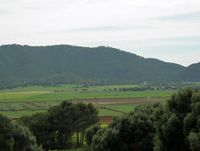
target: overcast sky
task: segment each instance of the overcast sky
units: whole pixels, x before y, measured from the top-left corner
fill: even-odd
[[[200,62],[200,0],[0,0],[0,45],[17,43],[17,44],[40,45],[67,44],[73,45],[90,46],[94,47],[102,45],[109,46],[132,52],[145,57],[159,58],[165,61],[178,63],[186,66],[196,62]]]

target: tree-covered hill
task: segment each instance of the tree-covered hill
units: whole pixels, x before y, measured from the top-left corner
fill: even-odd
[[[182,72],[181,71],[180,77],[185,81],[200,81],[200,61],[199,63],[193,64],[188,67]]]
[[[131,53],[108,47],[99,47],[93,48],[64,45],[48,46],[40,46],[4,45],[0,47],[0,88],[10,87],[28,84],[48,84],[71,83],[99,83],[103,84],[114,83],[134,83],[147,81],[150,82],[164,82],[180,80],[180,73],[184,72],[189,72],[188,75],[194,72],[190,73],[190,67],[187,69],[179,64],[168,63],[155,59],[147,59]],[[190,78],[184,77],[184,79],[191,80]],[[193,82],[200,79],[192,79]],[[199,68],[197,67],[198,72],[199,74]]]

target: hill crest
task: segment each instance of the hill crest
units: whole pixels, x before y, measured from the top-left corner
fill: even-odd
[[[30,84],[45,84],[49,85],[53,84],[70,83],[96,83],[100,84],[125,83],[138,83],[146,81],[149,82],[164,82],[186,80],[191,80],[191,70],[187,72],[186,71],[192,67],[187,68],[178,64],[166,62],[158,59],[150,58],[145,58],[132,53],[120,50],[115,48],[102,46],[96,47],[85,47],[65,45],[39,46],[18,45],[14,44],[15,45],[4,45],[0,46],[0,72],[2,73],[0,76],[0,83],[1,87],[9,87]],[[182,75],[184,71],[188,74],[190,78],[184,77]],[[200,79],[197,78],[193,81],[200,80]],[[199,75],[199,72],[195,77]]]

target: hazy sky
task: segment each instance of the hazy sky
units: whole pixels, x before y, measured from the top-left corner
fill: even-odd
[[[132,52],[145,57],[152,57],[161,59],[165,61],[179,63],[186,66],[192,63],[200,62],[200,0],[0,0],[0,45],[18,43],[18,44],[39,45],[68,44],[86,46],[95,46],[104,45],[119,48],[123,50]]]

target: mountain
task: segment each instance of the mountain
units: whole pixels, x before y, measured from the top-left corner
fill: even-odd
[[[193,82],[198,81],[200,81],[200,61],[199,63],[193,64],[189,66],[182,72],[181,72],[180,76],[182,80],[183,79],[185,81],[195,81]]]
[[[194,65],[187,68],[177,64],[164,62],[156,59],[143,58],[134,54],[109,47],[99,47],[93,48],[64,45],[46,46],[39,46],[3,45],[0,48],[0,88],[31,84],[44,84],[51,85],[65,83],[96,83],[100,84],[123,83],[135,83],[147,81],[150,82],[157,82],[176,81],[181,79],[196,81],[194,80],[199,80],[199,74],[195,73],[194,77],[192,76],[194,72],[199,72],[199,68]],[[179,75],[186,72],[188,76],[183,77]]]

